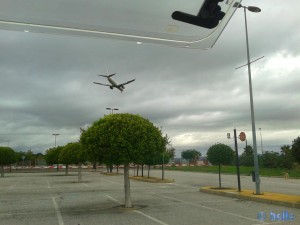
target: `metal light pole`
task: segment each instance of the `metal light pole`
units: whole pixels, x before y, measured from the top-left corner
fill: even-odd
[[[261,149],[262,155],[264,153],[263,150],[262,139],[262,135],[261,128],[259,128],[260,132],[261,142]]]
[[[247,22],[246,9],[252,12],[253,12],[257,13],[261,11],[261,9],[257,7],[253,6],[243,6],[239,3],[234,3],[234,7],[240,8],[244,8],[245,27],[246,35],[247,58],[248,71],[249,83],[250,101],[251,111],[252,131],[253,142],[254,158],[255,175],[256,191],[256,195],[257,195],[261,194],[260,190],[260,186],[259,169],[258,163],[257,148],[256,137],[255,118],[254,113],[253,94],[252,88],[251,69],[250,55],[249,46],[248,33]]]
[[[56,133],[55,134],[51,134],[55,136],[55,149],[56,147],[56,136],[61,135]]]
[[[117,108],[106,108],[106,109],[111,111],[111,113],[112,115],[114,110],[120,110]]]

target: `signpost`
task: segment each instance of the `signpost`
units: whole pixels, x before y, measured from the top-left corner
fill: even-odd
[[[238,186],[238,191],[241,192],[241,186],[240,177],[239,160],[238,152],[237,139],[236,130],[234,127],[234,141],[235,145],[236,161],[237,172]],[[246,134],[243,132],[242,131],[239,135],[239,139],[242,141],[245,141],[246,139]],[[230,139],[230,133],[227,133],[227,138]]]

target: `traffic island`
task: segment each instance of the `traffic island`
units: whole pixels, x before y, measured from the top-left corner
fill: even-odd
[[[239,193],[237,189],[231,188],[221,188],[221,189],[214,187],[202,187],[201,189],[200,187],[200,192],[224,196],[253,201],[260,202],[277,205],[285,206],[287,207],[300,208],[300,195],[293,195],[277,193],[268,192],[264,192],[260,195],[256,195],[254,191],[252,190],[243,190]]]
[[[134,176],[129,178],[135,180],[140,181],[154,183],[173,183],[174,181],[174,179],[163,179],[155,177],[144,177],[138,176]]]

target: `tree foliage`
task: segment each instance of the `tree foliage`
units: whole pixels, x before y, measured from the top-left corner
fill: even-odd
[[[282,149],[281,153],[277,152],[269,151],[264,152],[259,158],[260,162],[262,167],[267,168],[281,168],[292,169],[294,166],[294,162],[295,160],[293,156],[291,151],[288,150],[287,146],[282,146],[281,149]]]
[[[87,158],[82,146],[81,143],[77,142],[73,142],[75,143],[69,143],[60,150],[59,157],[59,163],[67,164],[66,165],[66,174],[68,174],[68,165],[71,164],[79,164],[86,161]]]
[[[0,147],[0,165],[8,165],[16,162],[17,158],[16,160],[16,154],[14,150],[9,147]]]
[[[81,162],[81,163],[86,161],[87,157],[86,158],[86,154],[80,142],[72,142],[70,143],[69,143],[61,149],[59,156],[59,162],[65,164],[77,164]]]
[[[60,152],[63,148],[63,146],[59,146],[57,147],[51,148],[46,151],[45,158],[47,164],[49,165],[58,164],[59,162],[59,158]],[[59,167],[57,165],[57,172]]]
[[[142,164],[145,158],[151,155],[156,155],[160,154],[165,150],[166,142],[165,138],[162,137],[162,132],[148,120],[141,117],[141,116],[129,114],[111,114],[95,122],[92,126],[82,133],[80,140],[84,146],[90,151],[92,150],[96,152],[98,158],[102,158],[104,162],[116,164],[124,164],[125,198],[125,207],[132,207],[130,194],[129,171],[129,163]]]
[[[300,136],[298,137],[293,141],[292,148],[292,153],[296,161],[300,164]]]
[[[251,145],[247,145],[244,149],[244,151],[240,157],[239,160],[239,164],[243,166],[254,166],[254,154],[253,149]]]
[[[221,165],[230,165],[234,158],[234,151],[228,146],[224,144],[219,143],[210,147],[207,152],[207,158],[211,164],[212,163],[214,165],[218,165],[219,167],[219,188],[221,188]]]
[[[234,151],[228,146],[224,144],[219,143],[210,147],[207,152],[207,159],[214,165],[230,165],[233,160],[234,156]]]
[[[175,152],[175,148],[171,146],[170,148],[167,148],[167,151],[169,155],[170,159],[174,159],[176,153]]]
[[[201,155],[201,153],[200,152],[195,150],[196,149],[190,149],[188,150],[182,151],[181,153],[181,157],[184,159],[188,160],[188,163],[190,167],[190,162],[193,161],[195,162]]]
[[[4,177],[4,171],[3,166],[5,165],[9,165],[16,162],[17,160],[15,151],[9,147],[0,147],[0,159],[1,173],[1,177]]]

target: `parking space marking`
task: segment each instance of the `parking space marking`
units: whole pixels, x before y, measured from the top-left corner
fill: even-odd
[[[121,183],[113,181],[107,180],[109,182],[114,184],[123,185],[123,183]]]
[[[105,195],[105,196],[113,201],[118,203],[121,204],[123,204],[121,202],[114,198],[108,195]]]
[[[20,182],[19,180],[18,182],[17,182],[13,185],[8,188],[10,190],[14,189]]]
[[[47,188],[50,189],[51,188],[49,180],[47,180]]]
[[[52,196],[52,200],[56,214],[57,215],[58,223],[60,225],[64,225],[64,222],[60,211],[57,203],[54,196],[53,198]]]
[[[138,210],[133,210],[133,212],[137,213],[153,221],[158,223],[159,224],[163,225],[167,225],[169,224],[165,223],[164,222],[157,219]],[[104,195],[113,201],[118,203],[121,204],[122,204],[121,202],[114,198],[108,195]]]
[[[281,224],[284,222],[267,222],[269,223],[262,221],[260,222],[262,223],[254,224],[251,225],[261,225],[264,224],[262,225],[276,224]]]
[[[241,218],[248,220],[253,221],[257,223],[257,222],[261,222],[257,219],[255,219],[248,217],[233,213],[218,209],[198,204],[185,201],[184,201],[174,198],[162,195],[152,192],[151,193],[151,194],[164,198],[174,200],[178,202],[184,203],[189,205],[193,205],[194,206],[203,208],[215,211],[226,214]]]
[[[90,186],[85,183],[80,183],[84,186],[88,187]]]
[[[142,215],[147,218],[158,223],[159,224],[164,225],[168,225],[168,224],[161,221],[157,219],[142,212],[138,210],[135,210],[133,211],[141,215]]]

